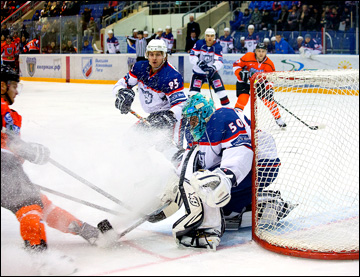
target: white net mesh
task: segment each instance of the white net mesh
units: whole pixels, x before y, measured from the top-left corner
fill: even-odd
[[[253,108],[255,128],[253,139],[256,149],[255,156],[256,162],[257,198],[256,223],[253,227],[255,236],[271,245],[297,250],[330,253],[359,252],[359,70],[320,70],[318,71],[304,71],[264,73],[257,76],[252,84],[255,88],[255,99]],[[281,191],[281,199],[271,201],[262,199],[270,191]],[[285,129],[278,126],[274,120],[280,116],[287,126]],[[277,150],[277,156],[281,161],[277,160],[271,135],[275,142]],[[277,209],[277,213],[271,212]]]

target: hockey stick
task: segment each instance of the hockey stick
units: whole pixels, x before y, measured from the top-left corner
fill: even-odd
[[[98,53],[103,53],[103,50],[99,50],[95,42],[93,45],[95,49]]]
[[[313,130],[317,130],[323,128],[325,127],[321,125],[318,125],[312,126],[308,124],[302,120],[294,114],[281,104],[277,101],[274,98],[274,102],[286,111],[291,115],[302,123],[310,129]]]
[[[72,201],[85,205],[99,210],[104,211],[111,214],[119,216],[123,214],[113,210],[103,207],[97,205],[86,201],[84,200],[79,199],[62,193],[45,187],[39,185],[33,184],[37,187],[43,191],[48,192],[55,195],[59,196]]]
[[[183,163],[182,169],[180,174],[179,183],[179,188],[187,213],[190,213],[189,203],[187,201],[186,195],[185,191],[183,187],[183,183],[185,179],[185,175],[189,159],[190,159],[191,155],[196,148],[196,146],[193,146],[188,153]],[[125,230],[119,234],[117,235],[119,239],[149,219],[150,217],[159,213],[169,205],[172,203],[168,200],[165,204],[150,214],[142,218]],[[105,219],[98,224],[98,228],[103,234],[113,229],[112,225],[110,223],[107,219]]]
[[[208,76],[207,79],[209,86],[210,95],[212,100],[214,104],[214,106],[216,106],[214,101],[212,93],[210,81]]]
[[[58,168],[65,172],[79,181],[88,186],[99,193],[111,200],[117,204],[125,208],[130,211],[132,210],[131,207],[128,206],[118,199],[94,185],[88,181],[81,177],[77,175],[51,158],[49,158],[49,162]]]

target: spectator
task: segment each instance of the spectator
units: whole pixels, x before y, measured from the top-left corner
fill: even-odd
[[[291,10],[289,14],[288,15],[287,22],[288,26],[288,30],[290,31],[294,31],[299,30],[299,13],[297,9],[296,5],[293,5]]]
[[[321,18],[321,22],[320,22],[323,26],[324,27],[327,29],[331,28],[330,27],[331,22],[330,21],[330,7],[328,6],[326,6],[322,13]]]
[[[230,30],[229,28],[225,28],[224,31],[224,36],[221,36],[217,41],[222,47],[222,52],[223,54],[232,53],[234,48],[233,42],[233,38],[230,34]]]
[[[332,6],[330,15],[329,19],[330,21],[330,25],[329,29],[334,30],[338,30],[339,28],[340,18],[338,14],[337,8]]]
[[[4,23],[3,25],[2,23],[1,35],[2,35],[6,38],[9,34],[10,36],[10,32],[8,28],[7,27],[6,23]]]
[[[20,54],[22,54],[26,53],[26,48],[24,48],[25,46],[28,42],[25,36],[22,36],[21,39],[19,46],[19,50]]]
[[[282,7],[281,5],[281,1],[274,1],[272,7],[272,15],[275,17],[277,17],[280,12]]]
[[[240,22],[239,32],[240,31],[245,31],[247,27],[248,26],[251,19],[250,9],[249,11],[249,9],[245,9],[244,13]]]
[[[345,6],[342,15],[340,17],[340,23],[339,30],[343,31],[347,31],[349,30],[351,26],[350,27],[351,19],[351,14],[348,6]]]
[[[293,47],[295,54],[299,54],[300,53],[300,49],[302,45],[302,43],[304,39],[302,36],[298,36],[296,41],[294,45],[293,46]]]
[[[87,6],[86,8],[85,6],[84,11],[82,14],[82,31],[83,33],[81,34],[84,34],[84,32],[87,28],[89,21],[90,23],[91,14],[92,10],[90,10]]]
[[[289,42],[285,41],[281,34],[278,34],[274,37],[276,37],[275,48],[275,53],[278,54],[295,54],[294,50],[293,49],[288,43]]]
[[[231,32],[232,32],[240,28],[240,25],[243,17],[243,13],[240,11],[236,10],[235,12],[234,10],[234,20],[232,20],[228,23],[230,23]]]
[[[190,35],[190,38],[187,38],[186,41],[185,52],[190,53],[191,50],[195,44],[198,40],[198,37],[197,39],[196,34],[194,30]]]
[[[194,16],[192,15],[189,16],[189,21],[187,25],[187,38],[190,38],[191,36],[191,32],[193,32],[193,30],[196,34],[196,38],[198,39],[201,32],[199,23],[195,22],[194,20]]]
[[[3,45],[3,43],[7,42],[5,40],[5,36],[3,35],[1,35],[1,45]]]
[[[23,24],[20,30],[20,36],[25,36],[26,40],[27,39],[29,38],[29,34],[25,25]]]
[[[274,23],[273,21],[273,17],[268,10],[264,10],[262,18],[262,21],[260,27],[261,30],[272,30],[273,28]]]
[[[71,40],[68,40],[67,43],[63,49],[63,53],[76,53],[77,51],[75,47],[73,45]]]
[[[270,54],[275,53],[275,48],[272,43],[271,43],[269,38],[264,38],[263,42],[264,44],[267,48],[267,53]]]
[[[93,54],[94,52],[93,47],[89,44],[89,40],[87,38],[86,40],[85,38],[84,43],[81,53],[86,54]]]
[[[320,25],[321,17],[321,13],[319,12],[319,8],[315,7],[313,7],[310,12],[310,17],[308,22],[308,26],[307,30],[312,31],[320,31],[321,29],[321,23]]]
[[[39,11],[36,11],[32,18],[32,21],[38,21],[40,17],[40,15]]]
[[[158,28],[158,31],[157,31],[155,39],[161,39],[163,32],[162,28]],[[196,33],[195,34],[196,36]]]
[[[299,19],[299,23],[301,26],[301,30],[307,30],[308,27],[307,24],[309,20],[310,16],[310,12],[307,5],[304,4],[300,13]]]
[[[248,34],[245,38],[245,47],[247,48],[247,52],[252,52],[254,51],[256,46],[259,41],[259,35],[255,33],[255,28],[253,25],[249,25],[248,28]]]
[[[286,31],[287,29],[287,22],[288,16],[289,14],[288,9],[286,5],[285,4],[282,8],[280,13],[276,22],[277,30],[280,31]]]
[[[260,12],[259,13],[259,8],[255,7],[249,23],[253,25],[254,25],[255,29],[255,31],[259,31],[261,26],[262,20],[262,16]]]
[[[91,16],[90,21],[87,27],[87,28],[84,32],[84,36],[88,38],[91,36],[93,37],[93,40],[97,40],[98,36],[97,37],[98,31],[98,30],[96,22],[95,23],[93,16],[92,18]]]

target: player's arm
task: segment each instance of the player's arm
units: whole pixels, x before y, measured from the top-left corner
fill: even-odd
[[[215,46],[214,58],[214,62],[213,66],[215,67],[216,71],[220,70],[223,66],[223,61],[222,48],[219,43],[218,45]]]
[[[200,50],[200,45],[199,43],[195,43],[195,44],[191,50],[190,52],[189,59],[190,63],[194,65],[195,65],[199,62]]]
[[[233,71],[239,83],[247,82],[248,81],[243,79],[245,79],[242,73],[241,75],[241,71],[242,72],[246,65],[245,61],[241,58],[240,59],[233,63]]]

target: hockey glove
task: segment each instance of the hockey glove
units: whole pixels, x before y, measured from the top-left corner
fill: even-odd
[[[211,172],[207,170],[203,171],[198,171],[194,173],[190,180],[190,182],[194,189],[202,200],[211,207],[223,207],[229,203],[231,197],[230,192],[231,192],[231,188],[236,181],[235,175],[228,169],[223,169],[217,168]]]
[[[126,114],[130,111],[132,103],[134,100],[135,94],[133,90],[132,89],[122,88],[118,91],[116,98],[115,105],[116,108],[120,110],[121,114]]]
[[[147,121],[150,123],[151,127],[161,129],[172,129],[177,121],[173,112],[169,110],[165,111],[163,111],[152,113],[147,117]]]
[[[115,52],[118,54],[120,54],[120,51],[118,50]]]
[[[202,60],[199,60],[197,63],[198,67],[202,70],[205,71],[207,67],[208,67],[206,62]]]
[[[243,71],[240,71],[239,76],[241,80],[245,83],[247,83],[249,78],[249,71],[245,70],[241,70]]]
[[[50,154],[50,150],[46,147],[40,144],[36,143],[27,143],[23,144],[18,148],[16,152],[23,158],[34,164],[42,165],[48,162],[49,160]]]
[[[216,71],[216,67],[212,65],[213,66],[210,66],[206,67],[204,71],[206,72],[208,78],[212,78],[212,77]]]

